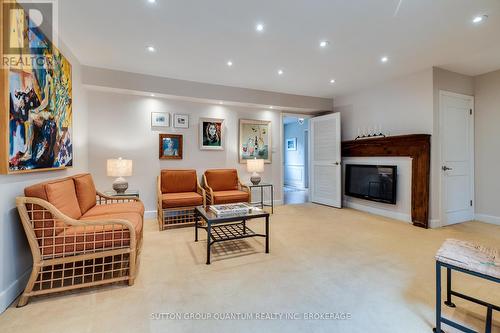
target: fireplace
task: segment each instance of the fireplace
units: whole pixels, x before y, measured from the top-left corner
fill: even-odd
[[[377,202],[396,205],[397,187],[397,166],[393,165],[378,165],[356,164],[347,164],[345,170],[345,194],[349,196]]]

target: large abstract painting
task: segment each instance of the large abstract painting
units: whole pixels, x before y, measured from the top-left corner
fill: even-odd
[[[17,56],[24,59],[28,57],[37,60],[11,63],[2,69],[2,78],[4,82],[2,96],[8,100],[2,102],[2,113],[7,111],[9,116],[2,115],[2,121],[8,120],[7,133],[2,133],[7,148],[1,162],[2,166],[1,170],[5,173],[11,173],[48,170],[69,167],[73,164],[72,119],[72,71],[70,62],[53,46],[41,52],[39,45],[51,43],[42,32],[28,24],[23,23],[21,17],[21,21],[11,20],[9,29],[18,31],[19,38],[27,39],[29,44],[29,50],[38,50]]]
[[[263,159],[267,163],[271,163],[271,121],[252,120],[240,119],[240,128],[239,151],[239,162],[242,163],[249,159]]]

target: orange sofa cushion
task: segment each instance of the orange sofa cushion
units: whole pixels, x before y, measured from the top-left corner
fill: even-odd
[[[78,219],[82,215],[76,194],[75,187],[74,183],[72,179],[64,179],[62,180],[45,184],[45,188],[47,199],[47,201],[53,205],[64,214],[74,219]]]
[[[142,202],[138,201],[134,201],[130,202],[98,205],[94,206],[83,215],[83,218],[87,219],[88,218],[103,215],[115,214],[126,213],[134,213],[139,214],[142,218],[144,215],[144,206]]]
[[[166,193],[162,195],[162,207],[167,208],[186,207],[202,205],[203,203],[203,196],[195,192],[183,192],[181,193]]]
[[[206,182],[208,186],[214,191],[219,191],[238,190],[238,175],[236,169],[213,169],[205,171]]]
[[[106,226],[96,226],[91,228],[80,226],[72,226],[59,233],[55,238],[44,238],[41,243],[41,251],[43,256],[64,253],[73,253],[113,247],[124,247],[130,245],[130,237],[128,229],[123,229],[121,225],[110,225]],[[89,218],[81,218],[81,220],[123,219],[131,222],[134,228],[136,235],[136,240],[140,239],[143,226],[143,219],[138,213],[122,213],[120,214],[112,214],[96,216]]]
[[[84,174],[78,175],[73,177],[76,193],[80,208],[82,214],[85,214],[88,210],[96,205],[96,189],[91,174]]]
[[[249,195],[247,192],[236,190],[232,190],[228,191],[214,191],[213,194],[214,200],[214,204],[224,204],[231,203],[248,202],[249,200]]]
[[[161,189],[162,193],[169,193],[192,192],[197,192],[197,177],[196,170],[161,170]]]

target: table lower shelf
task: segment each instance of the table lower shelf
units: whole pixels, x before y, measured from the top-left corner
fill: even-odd
[[[254,231],[247,227],[242,223],[235,224],[230,224],[211,226],[211,239],[215,242],[246,238],[248,237],[261,236],[254,232]]]

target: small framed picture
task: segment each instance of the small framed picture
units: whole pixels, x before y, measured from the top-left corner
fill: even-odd
[[[170,116],[169,113],[153,112],[151,114],[151,126],[154,127],[169,127],[169,120]]]
[[[297,138],[289,138],[291,139],[286,139],[286,142],[287,150],[292,151],[296,151],[297,149]]]
[[[224,119],[204,118],[200,118],[199,131],[200,150],[224,150]]]
[[[177,128],[189,128],[189,115],[174,114],[174,127]]]
[[[183,159],[183,136],[176,134],[159,134],[159,159]]]

